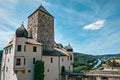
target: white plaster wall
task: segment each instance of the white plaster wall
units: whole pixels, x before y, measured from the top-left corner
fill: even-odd
[[[26,51],[25,55],[26,61],[25,69],[26,79],[31,80],[35,79],[34,78],[34,68],[33,59],[34,57],[36,61],[39,60],[41,60],[41,52],[42,54],[41,50],[41,46],[37,46],[36,44],[37,48],[37,52],[33,52],[33,46],[36,46],[34,45],[26,45]],[[32,72],[27,72],[30,70]]]
[[[6,54],[6,59],[5,61],[5,56],[4,52],[5,53],[3,50],[3,56],[2,65],[2,69],[5,63],[5,67],[4,74],[6,75],[3,75],[3,72],[1,72],[1,80],[33,80],[34,76],[34,69],[33,58],[35,58],[37,60],[41,60],[41,55],[42,51],[41,53],[42,49],[41,51],[42,48],[41,47],[43,46],[39,45],[35,45],[25,44],[25,43],[27,40],[27,38],[22,38],[23,37],[15,39],[14,38],[14,43],[11,50],[11,53]],[[16,66],[16,58],[21,58],[21,64],[20,66]],[[17,45],[22,45],[22,51],[18,52],[17,51]],[[25,73],[24,73],[20,71],[19,70],[16,74],[14,71],[16,68],[16,70],[18,69],[22,69],[20,68],[25,68],[21,70],[25,70]],[[33,46],[36,46],[37,48],[37,52],[33,52]],[[26,64],[24,66],[24,57],[26,59],[26,63],[25,61]],[[24,45],[26,45],[26,51],[24,51]],[[6,73],[6,67],[8,67],[8,71]],[[28,72],[28,70],[31,70],[31,72]],[[9,62],[8,60],[9,58]],[[4,76],[4,78],[2,77]]]
[[[68,56],[61,56],[60,59],[60,72],[63,65],[64,66],[66,71],[71,71],[71,69],[70,60],[68,60]],[[63,58],[63,62],[62,60]],[[70,66],[70,70],[69,68]]]
[[[59,80],[59,71],[58,60],[59,62],[58,57],[52,56],[43,56],[42,59],[44,62],[44,66],[45,70],[44,68],[45,72],[44,70],[45,77],[44,80]],[[51,58],[53,58],[53,63],[51,63]],[[49,73],[48,71],[49,68]]]
[[[14,73],[13,68],[14,59],[15,47],[15,39],[14,37],[14,41],[12,46],[8,47],[7,46],[8,52],[6,55],[5,52],[3,52],[3,56],[2,67],[2,69],[4,65],[5,67],[4,71],[2,71],[1,76],[1,80],[17,80],[17,79]],[[6,67],[8,67],[8,71],[6,73]],[[11,52],[9,52],[9,50],[11,47]],[[5,57],[6,56],[6,59]],[[8,61],[8,59],[9,59],[9,60]]]

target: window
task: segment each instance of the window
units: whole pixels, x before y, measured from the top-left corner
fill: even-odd
[[[53,63],[53,58],[51,58],[51,63]]]
[[[19,45],[17,47],[17,51],[21,51],[21,47],[23,46]]]
[[[32,70],[28,70],[29,74],[31,71]]]
[[[6,67],[6,73],[8,71],[8,67]]]
[[[70,67],[69,65],[69,69],[70,71]]]
[[[6,55],[8,53],[8,49],[6,49],[5,51]]]
[[[35,58],[33,58],[33,64],[35,64]]]
[[[33,46],[33,52],[36,52],[37,51],[37,47],[35,46]]]
[[[26,45],[24,45],[24,51],[26,51]]]
[[[11,47],[9,50],[9,53],[11,53]]]
[[[9,59],[8,57],[8,61],[9,63]]]
[[[18,58],[16,60],[16,65],[21,65],[21,60],[22,59]]]
[[[26,59],[24,57],[24,66],[25,64]]]
[[[70,55],[70,60],[72,60],[72,55]]]

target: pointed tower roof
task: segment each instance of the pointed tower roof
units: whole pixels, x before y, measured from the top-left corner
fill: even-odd
[[[52,17],[53,17],[41,4],[32,14],[28,16],[28,18],[38,11],[40,11],[46,14],[51,16]]]

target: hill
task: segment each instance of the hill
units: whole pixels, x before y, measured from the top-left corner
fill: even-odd
[[[116,54],[111,54],[99,55],[97,56],[101,59],[109,59],[116,58],[120,59],[120,53]]]
[[[96,58],[98,57],[91,55],[80,53],[74,53],[74,63],[75,61],[74,67],[85,65],[88,63],[92,62],[98,59]]]
[[[97,62],[97,58],[98,60],[97,56],[90,55],[81,53],[76,53],[75,51],[74,56],[74,71],[83,71],[83,72],[87,70],[90,70]]]

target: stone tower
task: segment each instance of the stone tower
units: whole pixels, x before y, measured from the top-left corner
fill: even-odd
[[[41,43],[43,43],[43,50],[53,50],[54,48],[54,17],[41,5],[40,7],[29,16],[28,17],[28,31],[29,37],[33,38],[37,41]]]

